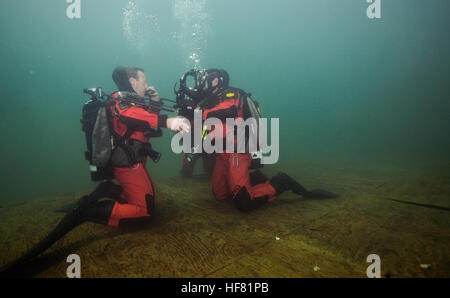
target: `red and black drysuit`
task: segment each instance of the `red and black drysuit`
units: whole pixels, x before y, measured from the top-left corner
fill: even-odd
[[[263,203],[273,200],[277,194],[277,190],[263,174],[259,171],[251,174],[249,170],[252,162],[252,158],[250,153],[229,153],[224,150],[224,153],[218,153],[212,177],[212,187],[214,195],[217,200],[223,200],[231,197],[240,210],[247,211],[255,208]],[[240,118],[245,119],[250,115],[244,115],[244,107],[245,101],[241,100],[244,94],[236,88],[229,88],[219,93],[216,99],[216,104],[214,107],[203,109],[203,120],[210,118],[216,118],[222,121],[222,128],[218,127],[213,127],[209,134],[213,138],[218,129],[222,129],[222,135],[224,139],[223,145],[230,141],[236,144],[237,141],[234,127],[227,127],[226,122],[226,118]]]
[[[149,149],[149,140],[151,135],[157,135],[155,130],[166,126],[167,116],[161,115],[156,111],[146,108],[144,103],[133,100],[119,99],[117,93],[112,95],[115,101],[109,106],[112,118],[114,143],[115,147],[111,160],[112,171],[115,179],[119,182],[120,186],[108,181],[100,183],[92,193],[81,198],[73,209],[69,211],[55,228],[44,238],[19,258],[0,269],[0,273],[4,273],[14,269],[19,265],[38,255],[47,249],[55,242],[73,229],[84,222],[89,221],[112,226],[118,226],[126,222],[141,222],[150,219],[154,212],[154,188],[145,167],[146,157]],[[110,198],[107,200],[98,200],[103,198]]]
[[[115,197],[116,201],[113,205],[107,224],[113,226],[117,226],[121,223],[145,219],[149,219],[153,213],[155,203],[154,192],[152,181],[145,167],[147,155],[146,150],[149,146],[150,136],[155,134],[162,127],[166,127],[167,115],[161,115],[159,112],[147,107],[144,102],[140,102],[135,99],[119,99],[117,93],[112,95],[115,100],[114,104],[110,106],[112,118],[113,129],[115,148],[112,155],[111,162],[114,178],[120,183],[122,190],[119,195]]]

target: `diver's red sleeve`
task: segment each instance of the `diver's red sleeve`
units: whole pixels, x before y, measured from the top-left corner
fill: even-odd
[[[134,106],[128,107],[124,109],[120,109],[119,104],[116,105],[116,110],[118,113],[119,119],[128,126],[138,127],[142,127],[142,129],[155,128],[166,127],[167,115],[162,115],[143,109],[145,108]]]
[[[238,107],[239,101],[234,99],[232,100],[228,100],[220,102],[217,106],[214,107],[209,109],[205,109],[203,112],[203,120],[205,120],[209,118],[217,118],[222,121],[224,121],[228,118],[234,118],[238,117]]]

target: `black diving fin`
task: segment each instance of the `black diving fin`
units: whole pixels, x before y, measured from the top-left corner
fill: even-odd
[[[37,256],[46,250],[57,241],[76,227],[83,223],[85,220],[83,215],[84,209],[88,208],[89,202],[89,196],[86,196],[81,199],[77,207],[67,214],[63,218],[59,223],[55,229],[18,259],[0,268],[0,275],[4,276],[9,273],[14,272],[14,269],[23,264],[27,262],[31,259]]]
[[[294,193],[300,195],[305,198],[316,199],[321,199],[336,198],[340,196],[328,191],[318,189],[310,191],[304,187],[293,178],[285,173],[279,171],[270,181],[271,184],[275,189],[278,195],[279,194],[285,191],[290,190]]]
[[[70,209],[69,208],[63,212],[68,212],[62,219],[53,231],[50,232],[47,236],[34,246],[18,259],[0,268],[0,276],[4,276],[13,272],[21,265],[27,262],[40,254],[46,250],[57,241],[72,230],[86,221],[90,221],[101,224],[107,224],[114,205],[116,201],[108,200],[99,201],[100,198],[104,197],[108,197],[116,199],[120,198],[120,193],[122,192],[122,188],[110,181],[105,181],[97,186],[97,187],[91,194],[83,196],[79,201],[75,203],[74,208]]]
[[[100,184],[89,196],[89,198],[86,197],[85,200],[90,200],[88,201],[93,202],[103,197],[109,198],[118,202],[122,202],[121,194],[123,190],[121,186],[117,185],[110,181],[107,181]],[[73,210],[78,207],[82,203],[87,203],[82,199],[78,200],[78,201],[64,205],[53,212],[60,213],[67,213]]]
[[[319,189],[317,189],[310,191],[304,195],[305,198],[320,199],[324,199],[335,198],[339,197],[339,195],[328,191]]]
[[[78,203],[71,203],[66,205],[65,205],[61,207],[54,211],[54,212],[59,213],[67,213],[71,211],[77,207],[78,205]]]

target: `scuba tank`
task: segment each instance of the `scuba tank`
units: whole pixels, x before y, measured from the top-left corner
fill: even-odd
[[[265,144],[260,144],[261,140],[259,138],[259,134],[261,127],[259,121],[261,117],[261,111],[258,102],[252,98],[252,93],[247,93],[242,90],[238,89],[241,94],[241,101],[243,105],[243,112],[244,120],[251,118],[256,120],[256,125],[250,125],[249,129],[249,133],[257,136],[257,152],[249,152],[252,158],[252,162],[250,168],[251,169],[256,169],[264,167],[261,161],[262,157],[263,157],[261,148]]]
[[[89,161],[89,168],[91,176],[91,180],[95,182],[98,181],[113,179],[113,171],[111,166],[108,166],[112,154],[113,146],[112,123],[111,114],[108,109],[113,102],[103,92],[101,87],[98,88],[84,89],[83,92],[91,96],[90,100],[85,103],[82,109],[82,117],[81,121],[82,127],[82,131],[85,133],[87,149],[85,153],[85,159]]]
[[[119,147],[124,151],[127,160],[127,164],[132,165],[139,162],[138,155],[148,156],[155,162],[159,161],[161,154],[153,149],[149,143],[145,144],[141,143],[141,148],[136,149],[138,141],[128,139],[134,131],[131,127],[123,137],[115,133],[113,127],[113,117],[110,110],[111,106],[115,104],[116,99],[123,102],[129,101],[132,105],[141,107],[146,109],[150,108],[154,110],[174,111],[166,108],[162,103],[151,102],[145,103],[143,98],[134,93],[119,91],[116,97],[107,94],[103,92],[101,87],[98,88],[84,89],[83,92],[91,96],[90,100],[85,103],[82,110],[82,129],[85,134],[87,149],[85,153],[85,159],[89,161],[89,167],[92,181],[94,182],[113,179],[113,167],[116,166],[113,156],[114,151]],[[148,137],[159,137],[163,134],[159,128],[146,131],[143,134]]]

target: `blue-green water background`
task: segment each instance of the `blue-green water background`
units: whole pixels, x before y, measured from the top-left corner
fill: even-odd
[[[92,187],[84,158],[85,142],[80,123],[82,105],[88,99],[82,93],[82,88],[100,86],[111,92],[115,89],[110,75],[116,65],[130,65],[143,67],[151,84],[156,86],[162,96],[173,98],[172,88],[179,76],[195,63],[188,57],[194,52],[198,52],[201,66],[227,69],[231,77],[231,84],[253,93],[260,103],[265,117],[280,117],[280,160],[332,160],[384,165],[426,163],[440,165],[449,163],[450,85],[450,50],[449,27],[450,1],[382,0],[382,19],[370,20],[365,13],[368,5],[365,0],[219,0],[201,1],[159,0],[135,1],[134,18],[128,17],[129,27],[124,26],[124,8],[129,7],[129,1],[82,0],[81,19],[69,19],[66,15],[67,2],[63,0],[5,0],[0,2],[1,111],[0,122],[2,141],[0,152],[2,173],[0,181],[1,201],[23,200],[37,196],[68,192]],[[166,132],[165,137],[154,141],[154,146],[164,153],[160,164],[147,166],[155,178],[177,175],[180,167],[180,157],[170,152],[170,133]],[[182,9],[182,4],[190,2],[191,6]]]

